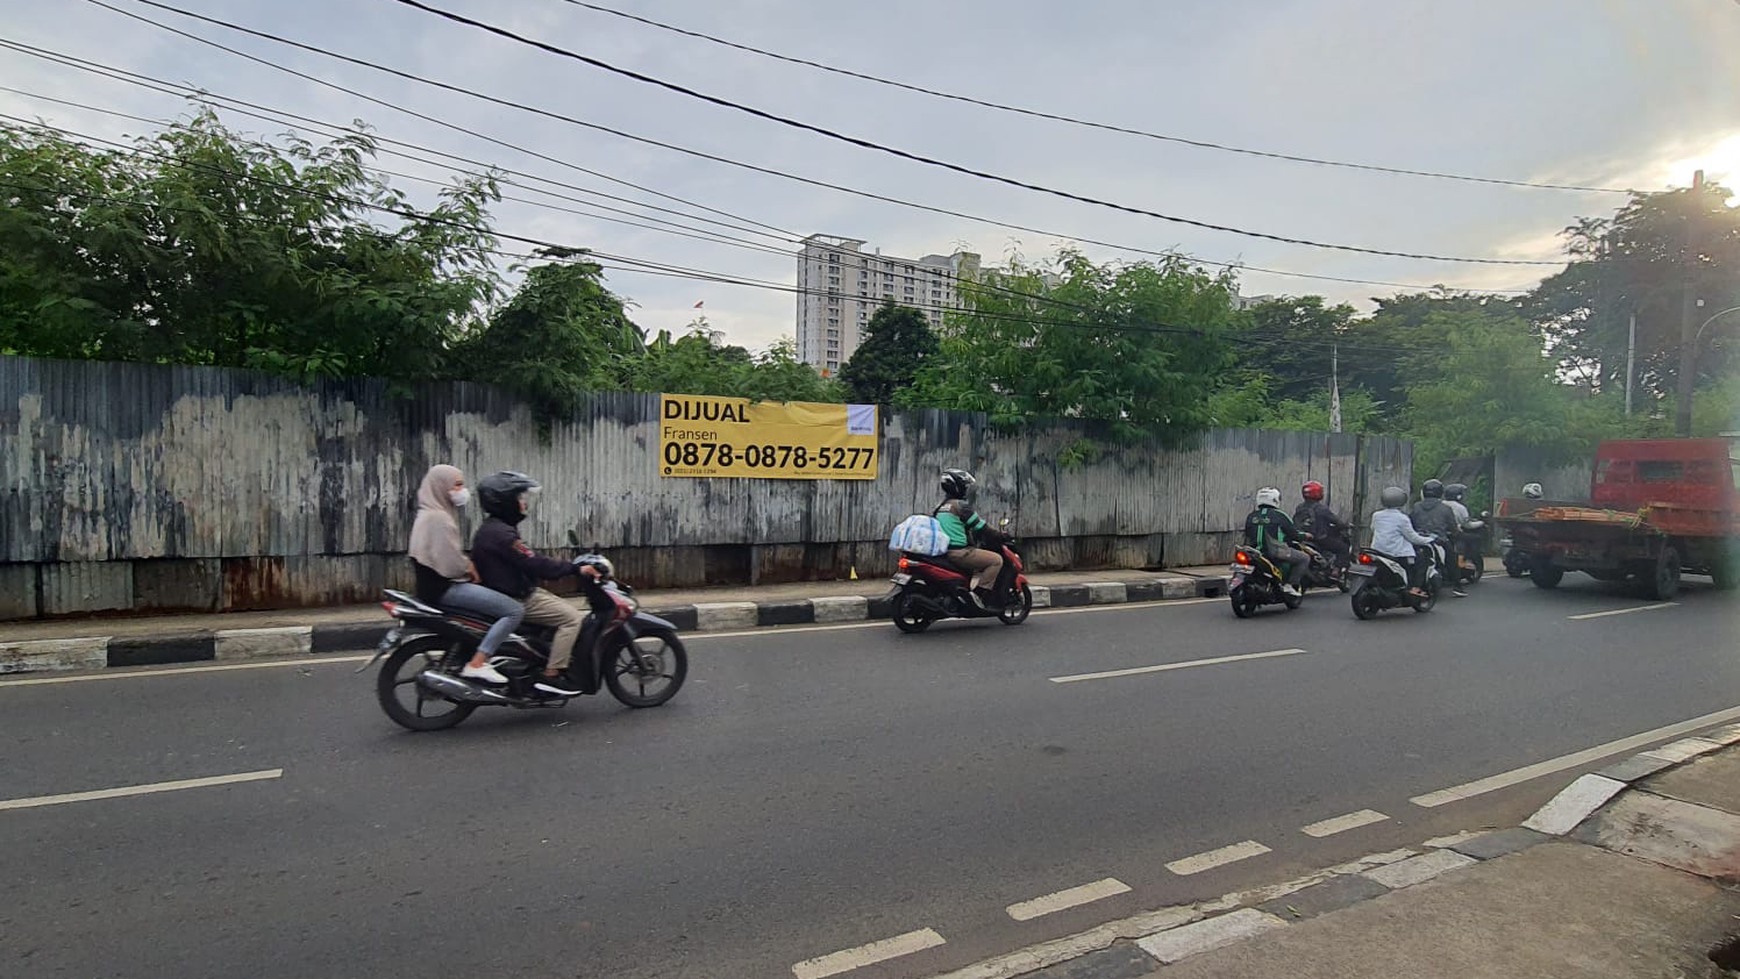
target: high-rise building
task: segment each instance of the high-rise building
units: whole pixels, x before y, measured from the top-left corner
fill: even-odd
[[[866,253],[864,240],[814,234],[805,240],[798,261],[797,340],[799,359],[832,376],[860,345],[871,316],[885,302],[923,310],[934,326],[940,326],[944,311],[957,305],[956,281],[979,271],[979,255],[961,250],[949,255],[929,255],[916,259],[881,255],[880,249]]]

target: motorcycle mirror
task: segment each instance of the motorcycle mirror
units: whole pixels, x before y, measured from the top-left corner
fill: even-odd
[[[1491,510],[1487,510],[1482,512],[1481,517],[1483,520],[1491,517]]]

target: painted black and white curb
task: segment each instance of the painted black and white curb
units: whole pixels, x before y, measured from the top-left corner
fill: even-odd
[[[1216,900],[1146,912],[933,977],[937,979],[1047,979],[1139,975],[1233,943],[1290,927],[1293,923],[1335,911],[1576,832],[1579,839],[1589,835],[1597,813],[1622,803],[1620,798],[1634,783],[1740,742],[1740,724],[1733,724],[1636,754],[1575,780],[1518,827],[1438,838],[1415,847],[1374,854],[1287,882],[1228,894]],[[800,979],[838,974],[813,968],[815,960],[793,967]]]
[[[379,620],[362,623],[222,630],[148,637],[97,636],[8,642],[0,638],[0,674],[150,666],[347,652],[371,648],[389,628],[384,614]],[[847,623],[886,618],[891,612],[883,599],[855,595],[779,601],[706,603],[647,609],[687,632],[735,631],[785,625]],[[1181,577],[1163,579],[1117,580],[1032,587],[1035,607],[1076,607],[1213,597],[1225,594],[1225,577]]]

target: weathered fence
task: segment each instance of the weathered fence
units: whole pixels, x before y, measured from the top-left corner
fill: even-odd
[[[112,610],[257,608],[370,600],[381,587],[408,581],[404,550],[417,484],[429,464],[449,461],[475,477],[500,468],[532,472],[546,487],[523,532],[534,547],[565,548],[569,530],[614,554],[626,581],[661,586],[807,580],[887,571],[886,532],[902,516],[934,506],[939,469],[966,466],[981,476],[981,511],[1010,517],[1036,567],[1158,567],[1224,561],[1258,486],[1272,483],[1291,493],[1307,477],[1324,481],[1337,508],[1362,515],[1386,483],[1408,484],[1412,446],[1394,439],[1253,430],[1210,431],[1180,450],[1147,443],[1109,449],[1096,461],[1070,466],[1058,462],[1084,431],[1068,424],[1017,433],[995,433],[980,415],[934,411],[883,414],[879,478],[860,482],[664,478],[659,474],[656,396],[598,394],[543,431],[526,407],[497,389],[447,383],[397,391],[376,380],[302,386],[274,376],[235,370],[0,357],[0,619]]]

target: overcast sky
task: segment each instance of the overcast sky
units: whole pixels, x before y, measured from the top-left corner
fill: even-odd
[[[1069,4],[1031,0],[808,2],[789,0],[600,0],[596,2],[750,45],[941,90],[1182,137],[1296,155],[1512,179],[1654,189],[1688,183],[1695,166],[1740,185],[1740,3],[1718,0],[1109,0]],[[182,7],[481,92],[708,153],[879,194],[1060,233],[1025,233],[817,188],[625,140],[254,39],[125,0],[104,1],[554,158],[795,233],[861,237],[888,253],[913,256],[968,247],[995,261],[1010,249],[1040,259],[1074,236],[1306,274],[1483,288],[1525,288],[1545,273],[1540,268],[1468,265],[1345,253],[1208,231],[1038,194],[901,160],[690,99],[458,25],[390,0],[166,0]],[[1623,196],[1503,187],[1304,165],[1091,130],[954,103],[767,59],[553,0],[430,0],[426,2],[672,82],[927,156],[1154,211],[1286,236],[1398,251],[1545,260],[1559,255],[1557,232],[1579,215],[1610,214]],[[380,135],[659,204],[677,205],[303,81],[77,0],[0,0],[0,36],[329,121],[366,120]],[[674,265],[795,284],[796,259],[505,201],[495,210],[501,230]],[[796,298],[788,293],[612,270],[609,285],[634,303],[642,327],[681,329],[701,301],[712,325],[757,348],[793,331]],[[0,50],[0,72],[11,87],[162,119],[187,111],[178,99]],[[0,110],[106,138],[142,132],[148,126],[0,92]],[[1316,293],[1362,305],[1395,289],[1242,271],[1243,293]],[[384,156],[380,165],[431,177],[452,172]],[[272,135],[283,127],[227,116],[235,128]],[[1098,259],[1137,256],[1087,245]],[[398,180],[420,202],[432,190]]]

